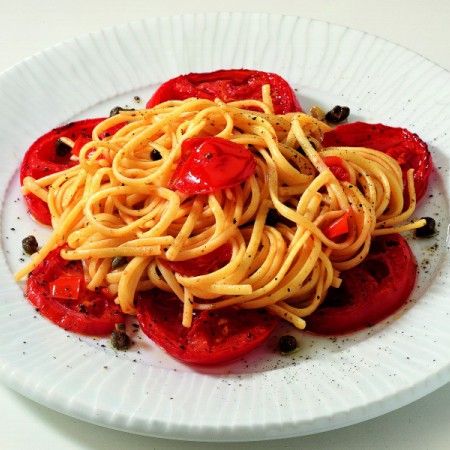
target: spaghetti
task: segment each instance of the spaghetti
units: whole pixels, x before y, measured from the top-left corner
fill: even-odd
[[[234,306],[246,309],[265,308],[301,329],[305,327],[305,318],[318,308],[330,287],[340,287],[340,272],[355,267],[367,256],[373,236],[402,232],[423,226],[423,220],[405,224],[414,212],[416,201],[412,168],[407,175],[408,205],[404,201],[402,172],[398,163],[387,154],[369,148],[339,147],[321,148],[322,135],[331,128],[322,121],[303,113],[274,114],[269,86],[264,86],[261,100],[245,100],[225,103],[220,100],[193,99],[164,102],[148,110],[124,111],[99,123],[92,132],[92,139],[80,151],[78,165],[36,180],[30,177],[23,179],[23,193],[32,193],[48,204],[51,216],[53,232],[49,240],[32,258],[30,263],[16,274],[16,280],[27,276],[57,245],[68,244],[60,253],[65,260],[82,260],[90,291],[105,286],[114,294],[123,312],[134,315],[136,293],[154,288],[173,292],[183,304],[183,326],[190,327],[195,310],[209,310]],[[255,172],[239,185],[208,194],[188,195],[167,187],[180,160],[182,142],[197,136],[214,136],[243,145],[250,149],[256,161]],[[178,272],[167,263],[193,260],[218,250],[229,245],[231,257],[220,267],[208,273],[192,276]],[[329,226],[345,216],[349,229],[337,239],[325,232]],[[346,180],[338,179],[326,162],[328,158],[339,158],[347,174]],[[123,256],[127,264],[113,268],[112,261]],[[275,213],[279,220],[274,224],[268,222],[268,215]],[[154,160],[148,157],[151,151],[157,151],[162,158]],[[113,127],[119,128],[112,136],[104,134]]]

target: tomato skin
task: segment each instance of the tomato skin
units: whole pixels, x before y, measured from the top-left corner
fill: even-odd
[[[78,157],[83,146],[91,140],[92,139],[83,136],[79,136],[74,142],[74,145],[72,149],[72,154]]]
[[[328,166],[331,171],[339,181],[343,181],[350,182],[350,175],[345,167],[341,158],[336,156],[328,156],[323,158],[324,163]]]
[[[169,183],[169,187],[189,195],[211,193],[218,190],[235,186],[244,181],[254,173],[256,166],[256,161],[251,151],[244,146],[218,137],[196,137],[183,140],[181,151],[181,157]]]
[[[224,266],[230,261],[232,253],[232,249],[231,245],[227,243],[219,247],[215,250],[207,254],[184,261],[175,261],[161,260],[161,263],[166,267],[184,276],[197,276],[210,273]]]
[[[416,262],[407,241],[401,236],[397,234],[380,236],[374,239],[368,256],[361,264],[341,274],[343,280],[342,285],[339,289],[330,290],[328,295],[323,304],[312,315],[307,318],[307,330],[317,334],[326,335],[339,335],[354,332],[376,324],[391,315],[406,303],[415,283],[416,273]]]
[[[23,158],[20,169],[20,181],[22,185],[24,177],[30,176],[36,179],[64,170],[77,164],[75,161],[70,160],[71,152],[64,156],[58,156],[56,153],[56,143],[59,138],[63,137],[67,137],[75,141],[81,138],[85,139],[85,143],[90,138],[93,128],[104,119],[98,118],[72,122],[68,124],[54,129],[48,132],[36,140],[28,149]],[[51,218],[47,204],[33,194],[29,193],[24,196],[27,207],[30,213],[37,221],[47,225],[51,225]]]
[[[183,100],[194,97],[213,100],[218,97],[226,103],[238,100],[251,99],[261,100],[261,89],[264,84],[270,84],[272,100],[276,114],[285,114],[289,112],[301,111],[301,107],[294,92],[288,83],[277,74],[247,69],[228,69],[205,73],[192,73],[176,77],[167,81],[160,86],[147,103],[146,107],[150,108],[167,100]]]
[[[96,292],[86,290],[81,262],[77,261],[66,261],[60,256],[61,246],[51,252],[30,274],[26,284],[25,293],[29,301],[37,308],[41,314],[63,329],[81,334],[101,336],[111,333],[115,328],[116,323],[124,323],[124,316],[119,307],[105,288]],[[78,300],[71,300],[54,298],[51,294],[52,283],[61,278],[72,277],[80,279],[80,288]]]
[[[417,200],[423,197],[426,191],[429,179],[432,169],[432,159],[426,143],[420,139],[418,135],[402,128],[391,127],[381,124],[370,124],[362,122],[357,122],[348,124],[341,125],[324,134],[323,143],[323,147],[338,146],[369,147],[383,152],[396,159],[402,169],[405,187],[406,185],[406,173],[408,169],[414,168],[414,181]]]
[[[241,357],[262,344],[270,335],[279,323],[279,319],[261,310],[238,310],[230,308],[212,311],[202,311],[194,316],[191,328],[182,327],[182,304],[173,294],[154,290],[141,296],[137,302],[137,318],[143,332],[152,340],[172,356],[187,364],[212,365],[228,362]]]

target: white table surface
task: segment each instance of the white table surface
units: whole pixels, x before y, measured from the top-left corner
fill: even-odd
[[[410,48],[450,70],[450,2],[446,0],[308,0],[229,0],[222,2],[203,0],[19,0],[0,0],[0,72],[24,58],[44,48],[77,35],[152,15],[163,15],[202,11],[247,11],[280,13],[300,15],[336,23],[372,33]],[[356,449],[437,450],[450,448],[450,384],[414,403],[378,418],[339,430],[293,439],[241,444],[203,444],[164,440],[133,435],[97,427],[57,413],[24,398],[0,384],[0,450],[46,450],[51,448],[66,450],[106,449],[110,450],[159,449],[274,449]]]

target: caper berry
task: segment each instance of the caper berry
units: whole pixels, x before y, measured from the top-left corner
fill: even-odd
[[[126,264],[128,261],[127,257],[121,256],[116,256],[118,257],[114,257],[111,263],[111,269],[114,270]]]
[[[31,235],[26,237],[22,240],[22,247],[25,252],[30,255],[38,251],[38,243],[35,237],[36,236]]]
[[[296,350],[298,345],[295,337],[291,335],[284,335],[279,338],[278,347],[279,351],[284,354],[294,352],[292,351]]]
[[[436,223],[434,219],[430,217],[423,217],[426,221],[425,225],[420,228],[416,229],[415,232],[416,237],[422,238],[423,237],[429,237],[433,236],[436,232]]]
[[[162,160],[162,156],[160,152],[156,149],[152,149],[150,153],[150,157],[152,161]]]
[[[326,121],[332,123],[339,123],[347,119],[350,113],[350,111],[349,107],[336,105],[335,107],[326,113],[325,118]]]
[[[71,153],[72,147],[59,138],[55,143],[55,149],[56,155],[60,157],[64,157]]]

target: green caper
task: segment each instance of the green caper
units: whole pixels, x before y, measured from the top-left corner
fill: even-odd
[[[423,217],[426,221],[425,225],[420,228],[416,229],[415,232],[416,237],[429,237],[433,236],[436,232],[436,223],[434,219],[430,217]]]
[[[55,143],[55,149],[56,155],[60,157],[64,157],[71,153],[72,149],[72,147],[62,140],[61,139],[57,139]]]
[[[339,123],[347,119],[350,113],[350,111],[349,107],[336,105],[335,107],[326,113],[325,118],[326,121],[332,123]]]
[[[156,149],[152,149],[150,153],[150,157],[152,161],[162,160],[162,156],[160,152]]]
[[[111,263],[111,269],[114,270],[124,265],[128,262],[128,258],[126,257],[120,256],[116,256],[118,257],[114,257]]]
[[[117,324],[116,329],[112,332],[111,337],[111,345],[118,350],[122,350],[122,351],[126,350],[130,347],[131,343],[131,341],[129,337],[126,333],[124,324]]]
[[[282,217],[275,208],[270,208],[266,217],[265,223],[269,226],[275,226],[282,218]]]
[[[284,335],[279,338],[278,347],[279,351],[283,354],[287,354],[292,352],[297,349],[298,344],[296,339],[294,336],[290,335]]]
[[[37,252],[38,248],[38,243],[34,235],[29,235],[22,240],[22,247],[25,252],[30,255]]]
[[[123,111],[135,111],[135,109],[133,108],[124,108],[119,106],[115,106],[117,107],[112,108],[110,112],[110,117],[111,117],[118,114]]]

